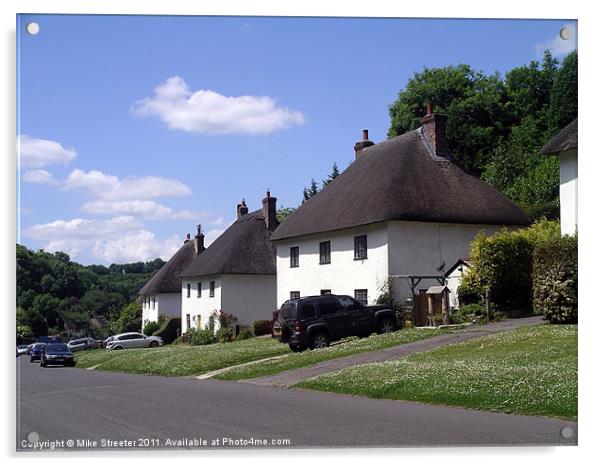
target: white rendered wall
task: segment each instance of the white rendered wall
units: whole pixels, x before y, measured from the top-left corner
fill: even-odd
[[[393,221],[388,223],[388,239],[389,275],[439,275],[443,273],[437,270],[445,261],[444,271],[461,258],[468,258],[470,254],[470,244],[478,232],[482,230],[488,235],[492,234],[500,230],[502,226],[449,224],[424,222]],[[394,279],[394,297],[400,302],[411,296],[411,290],[406,279]],[[438,284],[436,280],[422,280],[416,290],[425,289]]]
[[[299,291],[301,296],[318,295],[322,289],[330,289],[333,294],[346,294],[353,297],[355,289],[368,289],[368,304],[373,303],[380,294],[380,290],[388,275],[388,255],[386,222],[367,226],[279,241],[277,247],[277,307],[290,298],[290,291]],[[368,258],[364,260],[354,260],[354,236],[367,235]],[[319,264],[319,242],[331,241],[331,264]],[[299,246],[299,267],[290,268],[290,247]]]
[[[147,323],[152,321],[157,322],[160,314],[166,315],[170,317],[177,317],[181,315],[181,297],[179,293],[162,293],[155,295],[142,297],[142,330]],[[153,305],[153,298],[155,299],[155,303]],[[150,297],[150,303],[148,302]]]
[[[568,151],[561,152],[559,157],[560,167],[560,207],[561,211],[560,215],[561,233],[571,235],[577,233],[577,205],[578,179],[577,172],[578,160],[577,149]]]
[[[200,316],[200,328],[203,329],[209,322],[209,318],[214,312],[222,309],[222,276],[206,276],[204,277],[195,277],[183,280],[182,282],[181,303],[182,333],[188,331],[186,315],[190,314],[191,327],[197,327],[197,316]],[[210,297],[210,281],[215,281],[215,290],[214,297]],[[201,297],[197,297],[197,283],[202,282],[202,290]],[[190,297],[187,297],[187,284],[190,283],[191,287]],[[218,323],[216,319],[216,329]]]
[[[244,325],[249,325],[257,320],[272,320],[272,313],[276,308],[276,275],[224,275],[222,278],[222,310],[237,317],[237,324]]]
[[[447,276],[446,284],[450,291],[449,296],[449,301],[451,309],[457,309],[459,306],[458,292],[458,288],[469,269],[469,267],[463,264],[461,264],[452,271],[450,275]]]

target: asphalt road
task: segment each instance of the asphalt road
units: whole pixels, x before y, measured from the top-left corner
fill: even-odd
[[[366,398],[232,382],[134,375],[70,368],[43,368],[22,356],[17,363],[17,450],[30,450],[34,447],[74,450],[80,441],[80,448],[92,449],[149,448],[230,448],[234,447],[261,448],[247,443],[267,440],[269,448],[272,441],[288,441],[289,445],[273,445],[280,448],[331,447],[514,445],[576,445],[577,424],[566,421],[536,417],[518,416],[387,400],[375,400]],[[565,440],[559,432],[567,425],[576,435]],[[121,445],[108,442],[132,442]],[[69,441],[77,442],[73,448]]]

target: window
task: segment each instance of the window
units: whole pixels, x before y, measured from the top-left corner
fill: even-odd
[[[320,291],[321,296],[322,295],[326,295],[331,294],[331,289],[324,289]]]
[[[191,294],[191,284],[189,283],[187,283],[187,297],[190,298]]]
[[[197,297],[199,297],[199,299],[202,295],[202,282],[198,282],[197,285]]]
[[[156,299],[154,296],[152,299],[152,308],[155,309],[156,305]]]
[[[368,305],[368,290],[366,289],[356,289],[355,292],[355,299],[364,305]]]
[[[342,296],[338,297],[339,304],[340,304],[342,308],[349,310],[356,310],[361,308],[361,304],[355,300],[348,296]]]
[[[354,260],[360,260],[367,259],[367,238],[366,234],[361,236],[356,236],[354,239]]]
[[[290,294],[290,299],[299,299],[300,297],[300,291],[291,291]]]
[[[214,297],[215,295],[215,281],[210,281],[210,297]]]
[[[325,241],[327,242],[322,242],[319,244],[320,254],[320,264],[329,264],[331,261],[331,246],[330,241]]]
[[[320,313],[321,315],[337,313],[339,309],[337,301],[332,297],[327,298],[321,298],[318,302]]]
[[[186,314],[186,328],[187,330],[191,328],[191,318],[190,314]]]
[[[315,317],[316,313],[314,302],[308,302],[310,303],[304,302],[306,303],[303,303],[299,310],[298,314],[298,318],[301,319],[309,318],[311,317]]]
[[[297,246],[295,247],[291,247],[290,250],[290,268],[299,267],[299,247]]]

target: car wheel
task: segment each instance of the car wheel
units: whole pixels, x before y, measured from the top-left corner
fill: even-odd
[[[330,339],[327,333],[319,331],[313,334],[310,338],[310,343],[309,345],[311,349],[317,349],[327,347],[330,345]]]
[[[297,345],[289,344],[289,348],[294,352],[299,352],[297,353],[303,352],[306,348],[302,346]]]
[[[395,323],[392,318],[384,318],[379,321],[378,326],[377,332],[380,334],[389,333],[395,331]]]
[[[149,345],[149,347],[153,348],[158,346],[158,342],[156,341],[151,341]]]
[[[123,346],[116,346],[111,349],[115,350],[120,350],[124,349]]]

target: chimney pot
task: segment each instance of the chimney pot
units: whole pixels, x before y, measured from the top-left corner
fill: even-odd
[[[197,224],[197,234],[195,235],[194,242],[196,256],[197,256],[202,253],[205,249],[204,242],[204,235],[201,231],[201,224]]]
[[[237,205],[237,218],[240,219],[240,218],[248,213],[248,208],[246,205],[245,199],[243,198],[240,204]]]
[[[364,148],[374,145],[374,142],[370,141],[369,138],[368,133],[368,129],[364,129],[362,132],[362,140],[359,142],[355,143],[354,148],[356,159],[357,159]]]
[[[277,210],[276,208],[277,198],[271,196],[270,191],[268,190],[265,197],[262,202],[262,214],[264,218],[267,229],[271,232],[275,230],[279,223],[277,219]]]
[[[433,113],[433,105],[431,101],[428,101],[427,104],[426,111],[426,115],[432,115]]]
[[[432,113],[432,104],[430,101],[427,105],[427,113],[421,120],[423,137],[427,140],[430,146],[436,155],[442,157],[449,159],[452,155],[446,140],[446,122],[447,118],[445,115],[438,113]]]
[[[191,238],[190,233],[187,233],[185,239],[184,243],[188,243],[186,242],[190,241]]]

